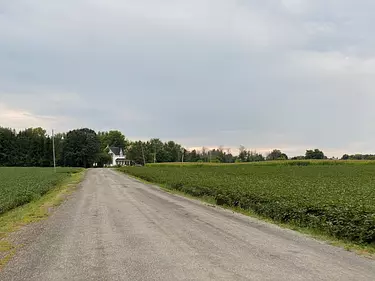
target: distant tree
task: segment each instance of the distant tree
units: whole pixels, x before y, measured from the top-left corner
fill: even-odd
[[[100,142],[100,146],[101,151],[105,151],[103,150],[108,146],[120,147],[121,148],[125,150],[126,150],[128,143],[128,142],[123,134],[119,131],[115,130],[112,130],[108,132],[99,132],[98,135]]]
[[[305,155],[305,159],[325,159],[325,155],[324,154],[321,150],[317,149],[313,150],[307,150]]]
[[[54,137],[55,146],[56,156],[56,162],[58,166],[65,166],[64,159],[63,148],[64,142],[66,139],[66,133],[56,133]]]
[[[352,155],[351,154],[350,159],[355,160],[364,160],[364,156],[361,154],[354,154],[356,155]]]
[[[15,155],[17,151],[16,148],[16,134],[12,129],[0,127],[0,166],[13,166],[17,160]]]
[[[36,127],[38,128],[31,128],[32,133],[34,136],[43,137],[41,138],[46,137],[46,130],[40,127]]]
[[[243,145],[240,145],[239,149],[239,153],[238,158],[241,162],[247,162],[248,154],[248,153],[246,149]]]
[[[358,154],[350,155],[344,154],[346,155],[343,155],[342,159],[345,160],[375,160],[375,155],[369,154]]]
[[[247,162],[257,162],[264,161],[265,159],[263,155],[259,153],[258,153],[255,151],[248,151]]]
[[[95,161],[97,163],[97,167],[104,167],[106,165],[111,164],[112,160],[112,158],[108,153],[102,152],[98,152],[100,153],[97,153]]]
[[[181,153],[181,145],[178,144],[173,141],[169,141],[164,144],[164,149],[166,158],[164,162],[177,162],[181,161],[180,157]]]
[[[224,152],[224,148],[221,144],[221,147],[220,145],[216,151],[216,153],[215,158],[221,162],[219,163],[225,163],[226,153]]]
[[[160,139],[154,138],[149,141],[149,149],[148,149],[152,155],[151,156],[151,162],[157,162],[157,163],[161,162],[165,162],[164,159],[165,156],[163,152],[163,143]]]
[[[40,162],[40,166],[44,167],[48,167],[53,166],[53,152],[52,139],[48,136],[44,138],[43,149],[43,154],[42,158]],[[59,156],[60,154],[57,150],[55,156]]]
[[[37,128],[30,128],[17,132],[14,130],[0,127],[0,166],[48,166],[52,165],[52,145],[51,138],[47,135],[45,130],[39,127]]]
[[[349,160],[349,155],[348,154],[344,154],[341,159],[344,160]]]
[[[224,152],[224,161],[222,162],[229,163],[234,163],[235,159],[231,152],[231,149],[229,148],[228,147],[225,154]]]
[[[277,149],[275,149],[267,155],[266,160],[288,160],[288,156],[284,153],[283,153],[279,150]]]
[[[276,160],[288,160],[288,156],[284,153],[280,154],[282,155]]]
[[[188,154],[188,150],[182,147],[181,148],[181,162],[186,162],[186,161]]]
[[[45,130],[39,127],[40,128],[29,128],[18,132],[15,140],[14,147],[14,165],[19,166],[49,166],[52,162],[51,156],[52,154],[52,146],[49,138],[46,134]]]
[[[87,168],[92,166],[96,159],[97,155],[100,151],[100,142],[99,138],[96,133],[92,130],[87,128],[81,129],[73,130],[67,133],[63,148],[64,160],[65,165],[70,166],[81,167],[85,167]]]
[[[201,160],[207,162],[209,161],[209,153],[207,153],[207,148],[203,146],[201,152]]]
[[[292,157],[291,160],[304,160],[305,158],[305,156],[294,156],[296,157]]]
[[[202,159],[201,158],[198,152],[195,149],[190,152],[188,152],[186,158],[186,162],[197,162]]]
[[[132,160],[136,163],[139,164],[143,164],[144,158],[143,160],[144,148],[144,143],[141,141],[134,141],[136,142],[131,142],[128,149],[128,153],[127,157]]]

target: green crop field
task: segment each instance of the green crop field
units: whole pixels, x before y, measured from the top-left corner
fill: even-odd
[[[314,228],[338,238],[359,243],[375,243],[375,166],[375,162],[368,162],[322,161],[318,162],[314,161],[291,161],[287,162],[266,162],[269,164],[250,164],[212,165],[196,164],[180,165],[172,164],[152,165],[144,167],[128,167],[120,168],[121,171],[138,177],[148,181],[164,185],[169,188],[178,190],[196,196],[213,196],[220,205],[236,206],[253,211],[260,215],[268,217],[280,222],[286,222],[300,226]]]
[[[57,185],[73,173],[80,171],[80,169],[68,168],[58,168],[55,174],[52,168],[13,168],[0,167],[0,214],[1,214],[14,208],[27,203],[35,199],[37,199]]]

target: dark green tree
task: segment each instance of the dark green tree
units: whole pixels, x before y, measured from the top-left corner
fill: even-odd
[[[279,150],[277,149],[275,149],[267,155],[266,159],[269,160],[288,160],[288,156],[284,153],[283,153]]]
[[[239,154],[237,159],[240,160],[237,162],[247,162],[248,156],[248,152],[245,147],[241,145],[239,148]]]
[[[248,151],[247,163],[248,162],[257,162],[264,161],[265,159],[263,155],[259,153],[258,153],[255,151]],[[285,157],[287,158],[286,154]]]
[[[317,149],[313,150],[307,150],[305,155],[305,159],[325,159],[325,155],[324,154],[321,150]]]
[[[148,142],[148,152],[151,153],[151,162],[155,162],[158,163],[162,162],[166,162],[164,158],[165,156],[165,154],[163,152],[163,143],[160,139],[154,138]]]
[[[106,165],[111,164],[112,160],[112,158],[108,153],[104,152],[101,152],[97,153],[95,161],[97,165],[97,167],[104,167]]]
[[[81,167],[85,167],[87,168],[92,166],[96,159],[97,155],[100,151],[100,142],[99,138],[93,130],[86,128],[82,129],[79,129],[68,132],[65,139],[63,144],[63,148],[64,164],[68,166]]]
[[[100,140],[100,147],[101,151],[105,151],[103,150],[108,146],[112,146],[119,147],[125,150],[126,150],[127,146],[128,146],[128,142],[125,137],[120,131],[116,130],[112,130],[108,132],[100,132],[99,131],[98,136]]]
[[[305,158],[305,156],[295,156],[290,159],[292,160],[304,160]]]
[[[0,127],[0,166],[13,166],[15,165],[17,161],[16,156],[17,153],[16,148],[16,134],[14,130],[8,128],[4,128]]]

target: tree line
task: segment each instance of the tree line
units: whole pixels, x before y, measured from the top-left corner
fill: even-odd
[[[205,147],[199,149],[188,150],[181,145],[173,141],[162,142],[159,138],[154,138],[147,141],[130,141],[119,131],[115,130],[97,133],[93,130],[87,128],[72,130],[66,133],[58,133],[53,138],[42,128],[29,128],[18,132],[13,129],[0,127],[0,166],[25,166],[48,167],[53,166],[53,139],[55,146],[56,165],[61,166],[90,167],[96,162],[100,167],[112,161],[108,153],[108,147],[112,146],[121,147],[125,152],[127,159],[132,160],[134,164],[173,162],[211,162],[224,163],[269,161],[274,160],[289,160],[288,156],[277,148],[266,155],[247,149],[243,146],[239,146],[239,155],[233,155],[230,150],[221,146],[215,149],[209,149]],[[294,160],[311,159],[328,159],[320,149],[313,150],[307,150],[305,155],[289,158]],[[375,160],[375,155],[364,155],[360,154],[352,155],[345,154],[341,159],[346,160]]]

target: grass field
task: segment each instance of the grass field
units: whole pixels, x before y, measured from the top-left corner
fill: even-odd
[[[80,169],[70,168],[58,168],[56,174],[52,168],[12,168],[0,167],[0,214],[39,198],[72,174],[80,171]]]
[[[358,243],[371,244],[375,243],[375,162],[317,161],[287,161],[285,162],[267,162],[260,164],[238,164],[224,165],[212,164],[170,164],[152,165],[144,167],[128,167],[120,168],[121,171],[154,183],[161,184],[169,188],[181,191],[194,196],[209,196],[215,198],[219,205],[236,206],[246,210],[251,210],[258,214],[280,222],[291,223],[295,225],[319,230],[334,237]]]

